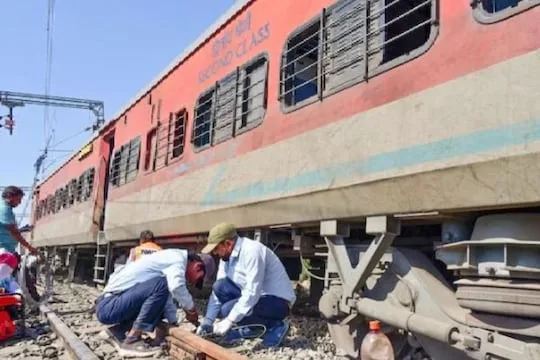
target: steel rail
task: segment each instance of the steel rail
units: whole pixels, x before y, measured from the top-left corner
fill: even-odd
[[[98,356],[81,340],[77,336],[58,316],[57,314],[46,305],[43,304],[39,306],[41,314],[45,315],[51,327],[60,339],[62,339],[65,348],[73,360],[99,360]]]
[[[237,353],[231,350],[222,347],[210,341],[204,339],[186,330],[177,327],[173,327],[168,329],[169,336],[166,338],[169,344],[169,353],[173,359],[184,360],[248,360],[248,357]]]

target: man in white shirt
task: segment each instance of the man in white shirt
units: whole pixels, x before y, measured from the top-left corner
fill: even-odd
[[[212,332],[219,336],[225,335],[224,342],[229,343],[245,338],[262,336],[260,329],[265,329],[263,343],[267,347],[279,346],[289,330],[289,325],[284,319],[288,316],[296,298],[292,284],[283,265],[277,256],[267,247],[260,243],[245,237],[238,236],[234,224],[222,223],[215,226],[209,233],[208,243],[202,251],[203,254],[214,254],[220,258],[219,268],[204,320],[197,330],[198,335],[208,334]],[[219,317],[224,319],[214,324],[214,320]],[[236,324],[238,328],[232,328]]]
[[[211,277],[215,267],[213,260],[210,256],[201,257],[189,254],[187,250],[173,249],[167,249],[146,256],[135,262],[130,263],[118,271],[112,274],[102,294],[96,302],[96,315],[99,321],[107,326],[117,324],[119,328],[127,331],[127,335],[119,349],[120,356],[150,356],[160,351],[160,347],[153,347],[143,342],[141,338],[142,333],[152,333],[163,316],[165,306],[170,293],[175,298],[186,313],[186,319],[196,326],[198,325],[198,314],[186,283],[194,285],[198,288],[202,287],[204,280]]]

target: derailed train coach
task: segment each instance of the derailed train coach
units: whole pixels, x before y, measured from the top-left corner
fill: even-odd
[[[205,235],[216,222],[232,221],[244,232],[271,246],[287,264],[291,276],[298,276],[299,258],[309,258],[325,281],[313,280],[312,287],[336,345],[355,358],[370,319],[380,319],[391,338],[397,358],[539,359],[540,233],[539,151],[540,147],[540,0],[318,0],[240,1],[109,122],[89,144],[40,185],[34,197],[34,243],[90,261],[96,281],[104,281],[117,255],[136,240],[140,231],[150,228],[165,246],[202,246]],[[87,194],[86,201],[76,201],[78,194]]]

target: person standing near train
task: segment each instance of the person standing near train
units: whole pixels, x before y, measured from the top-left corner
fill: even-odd
[[[279,346],[289,330],[289,325],[284,319],[289,315],[296,298],[291,281],[283,265],[274,252],[259,242],[238,235],[234,225],[227,223],[221,223],[212,228],[208,237],[208,243],[202,250],[203,254],[214,254],[220,258],[219,268],[207,309],[206,316],[197,330],[197,334],[202,335],[213,333],[219,336],[225,335],[223,342],[231,343],[241,339],[258,337],[264,334],[263,343],[264,347],[272,347]],[[223,319],[214,324],[218,316]]]
[[[38,250],[28,243],[24,238],[18,228],[13,209],[21,204],[24,193],[20,188],[13,186],[7,186],[2,193],[2,198],[0,201],[0,252],[8,252],[18,256],[16,249],[18,243],[28,249],[31,254],[38,255]]]

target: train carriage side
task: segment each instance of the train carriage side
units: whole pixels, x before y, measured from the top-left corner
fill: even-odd
[[[320,0],[298,5],[298,1],[243,1],[199,43],[121,115],[124,148],[116,148],[122,182],[111,187],[104,226],[109,241],[133,238],[144,228],[151,228],[160,236],[203,233],[220,220],[230,220],[242,227],[308,222],[328,218],[349,218],[377,214],[414,212],[434,210],[449,211],[538,204],[540,200],[531,178],[537,178],[535,163],[539,145],[536,128],[540,109],[538,84],[540,33],[538,22],[540,8],[527,2],[494,8],[484,1],[472,8],[467,1],[375,1],[345,0]],[[141,154],[137,176],[129,176],[133,151]]]
[[[96,137],[75,154],[64,164],[38,185],[33,198],[33,228],[31,238],[35,246],[41,247],[70,246],[95,243],[98,227],[100,206],[96,202],[100,181],[106,168],[103,163],[100,155],[101,151],[101,140]]]

